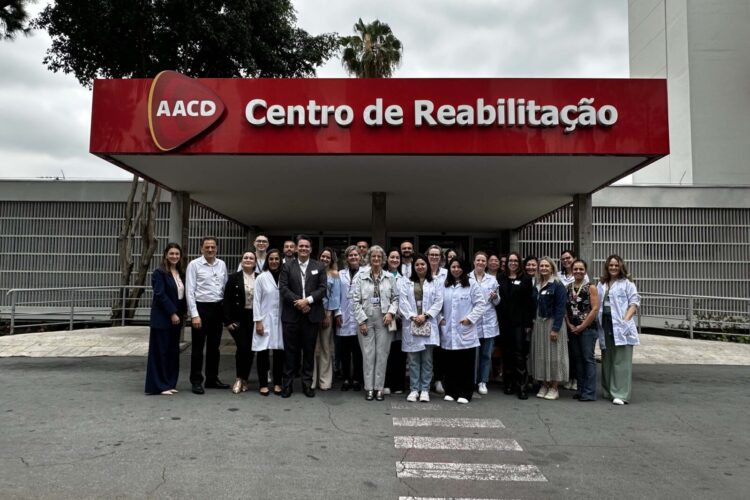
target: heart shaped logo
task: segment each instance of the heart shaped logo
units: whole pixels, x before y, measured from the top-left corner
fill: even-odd
[[[154,78],[149,92],[148,105],[148,120],[150,132],[155,145],[162,151],[174,150],[207,130],[223,115],[225,108],[224,104],[214,92],[194,79],[185,76],[173,71],[163,71]]]

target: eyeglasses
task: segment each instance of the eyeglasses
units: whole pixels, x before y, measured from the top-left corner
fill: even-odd
[[[256,240],[255,243],[258,244],[268,244],[268,240]]]

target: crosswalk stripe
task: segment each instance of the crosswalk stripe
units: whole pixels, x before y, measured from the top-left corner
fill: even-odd
[[[393,417],[393,425],[400,427],[437,427],[460,428],[494,428],[503,429],[505,427],[499,419],[467,418],[443,418],[421,417]]]
[[[484,451],[488,450],[509,451],[524,451],[515,439],[480,438],[444,437],[414,436],[394,436],[394,443],[396,448],[401,449],[455,450],[461,450]]]
[[[445,402],[445,406],[435,403],[417,403],[395,402],[391,402],[391,408],[395,410],[425,410],[429,411],[442,410],[455,410],[464,411],[468,409],[470,405],[463,405]]]
[[[500,499],[475,498],[453,497],[448,498],[446,497],[424,497],[404,496],[400,496],[398,500],[502,500]]]
[[[397,475],[399,479],[441,479],[464,480],[508,481],[539,482],[547,482],[546,478],[535,465],[485,464],[446,463],[422,462],[396,462]]]

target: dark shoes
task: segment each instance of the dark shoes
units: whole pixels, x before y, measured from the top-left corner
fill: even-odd
[[[374,392],[373,390],[370,390],[366,391],[365,399],[368,401],[372,401],[374,398]]]
[[[311,387],[307,386],[303,386],[303,391],[304,395],[310,398],[314,397],[315,395],[315,389],[314,389]]]
[[[511,386],[505,386],[504,389],[504,394],[507,395],[511,395],[515,393],[515,389]]]
[[[231,385],[221,382],[218,378],[213,381],[210,382],[206,382],[205,387],[205,388],[218,389],[229,389]]]
[[[205,392],[203,386],[200,384],[192,384],[192,392],[195,394],[199,395],[203,395]]]
[[[289,398],[292,394],[292,387],[282,388],[281,397],[284,398]]]
[[[352,384],[352,387],[353,391],[361,391],[362,387],[360,382],[356,381],[355,380]]]
[[[379,390],[375,392],[375,399],[378,401],[383,401],[384,399],[384,392],[381,390]]]
[[[351,383],[347,380],[345,380],[342,385],[341,387],[341,391],[347,391],[351,389]]]
[[[528,394],[525,387],[520,387],[518,391],[518,398],[521,400],[527,400],[528,398]]]

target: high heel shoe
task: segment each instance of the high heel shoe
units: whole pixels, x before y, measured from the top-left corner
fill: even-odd
[[[383,390],[379,390],[375,392],[375,399],[378,401],[383,401],[384,399],[384,392]]]
[[[232,392],[235,394],[239,394],[242,390],[242,380],[239,378],[237,378],[232,387]]]
[[[372,390],[367,390],[366,393],[365,399],[368,401],[372,401],[374,398],[374,391]]]
[[[282,387],[277,385],[275,385],[273,389],[273,393],[276,395],[280,395],[283,391]]]
[[[271,391],[266,387],[263,387],[259,389],[259,391],[260,395],[265,397],[269,396],[269,395]],[[265,392],[262,390],[265,389]]]

